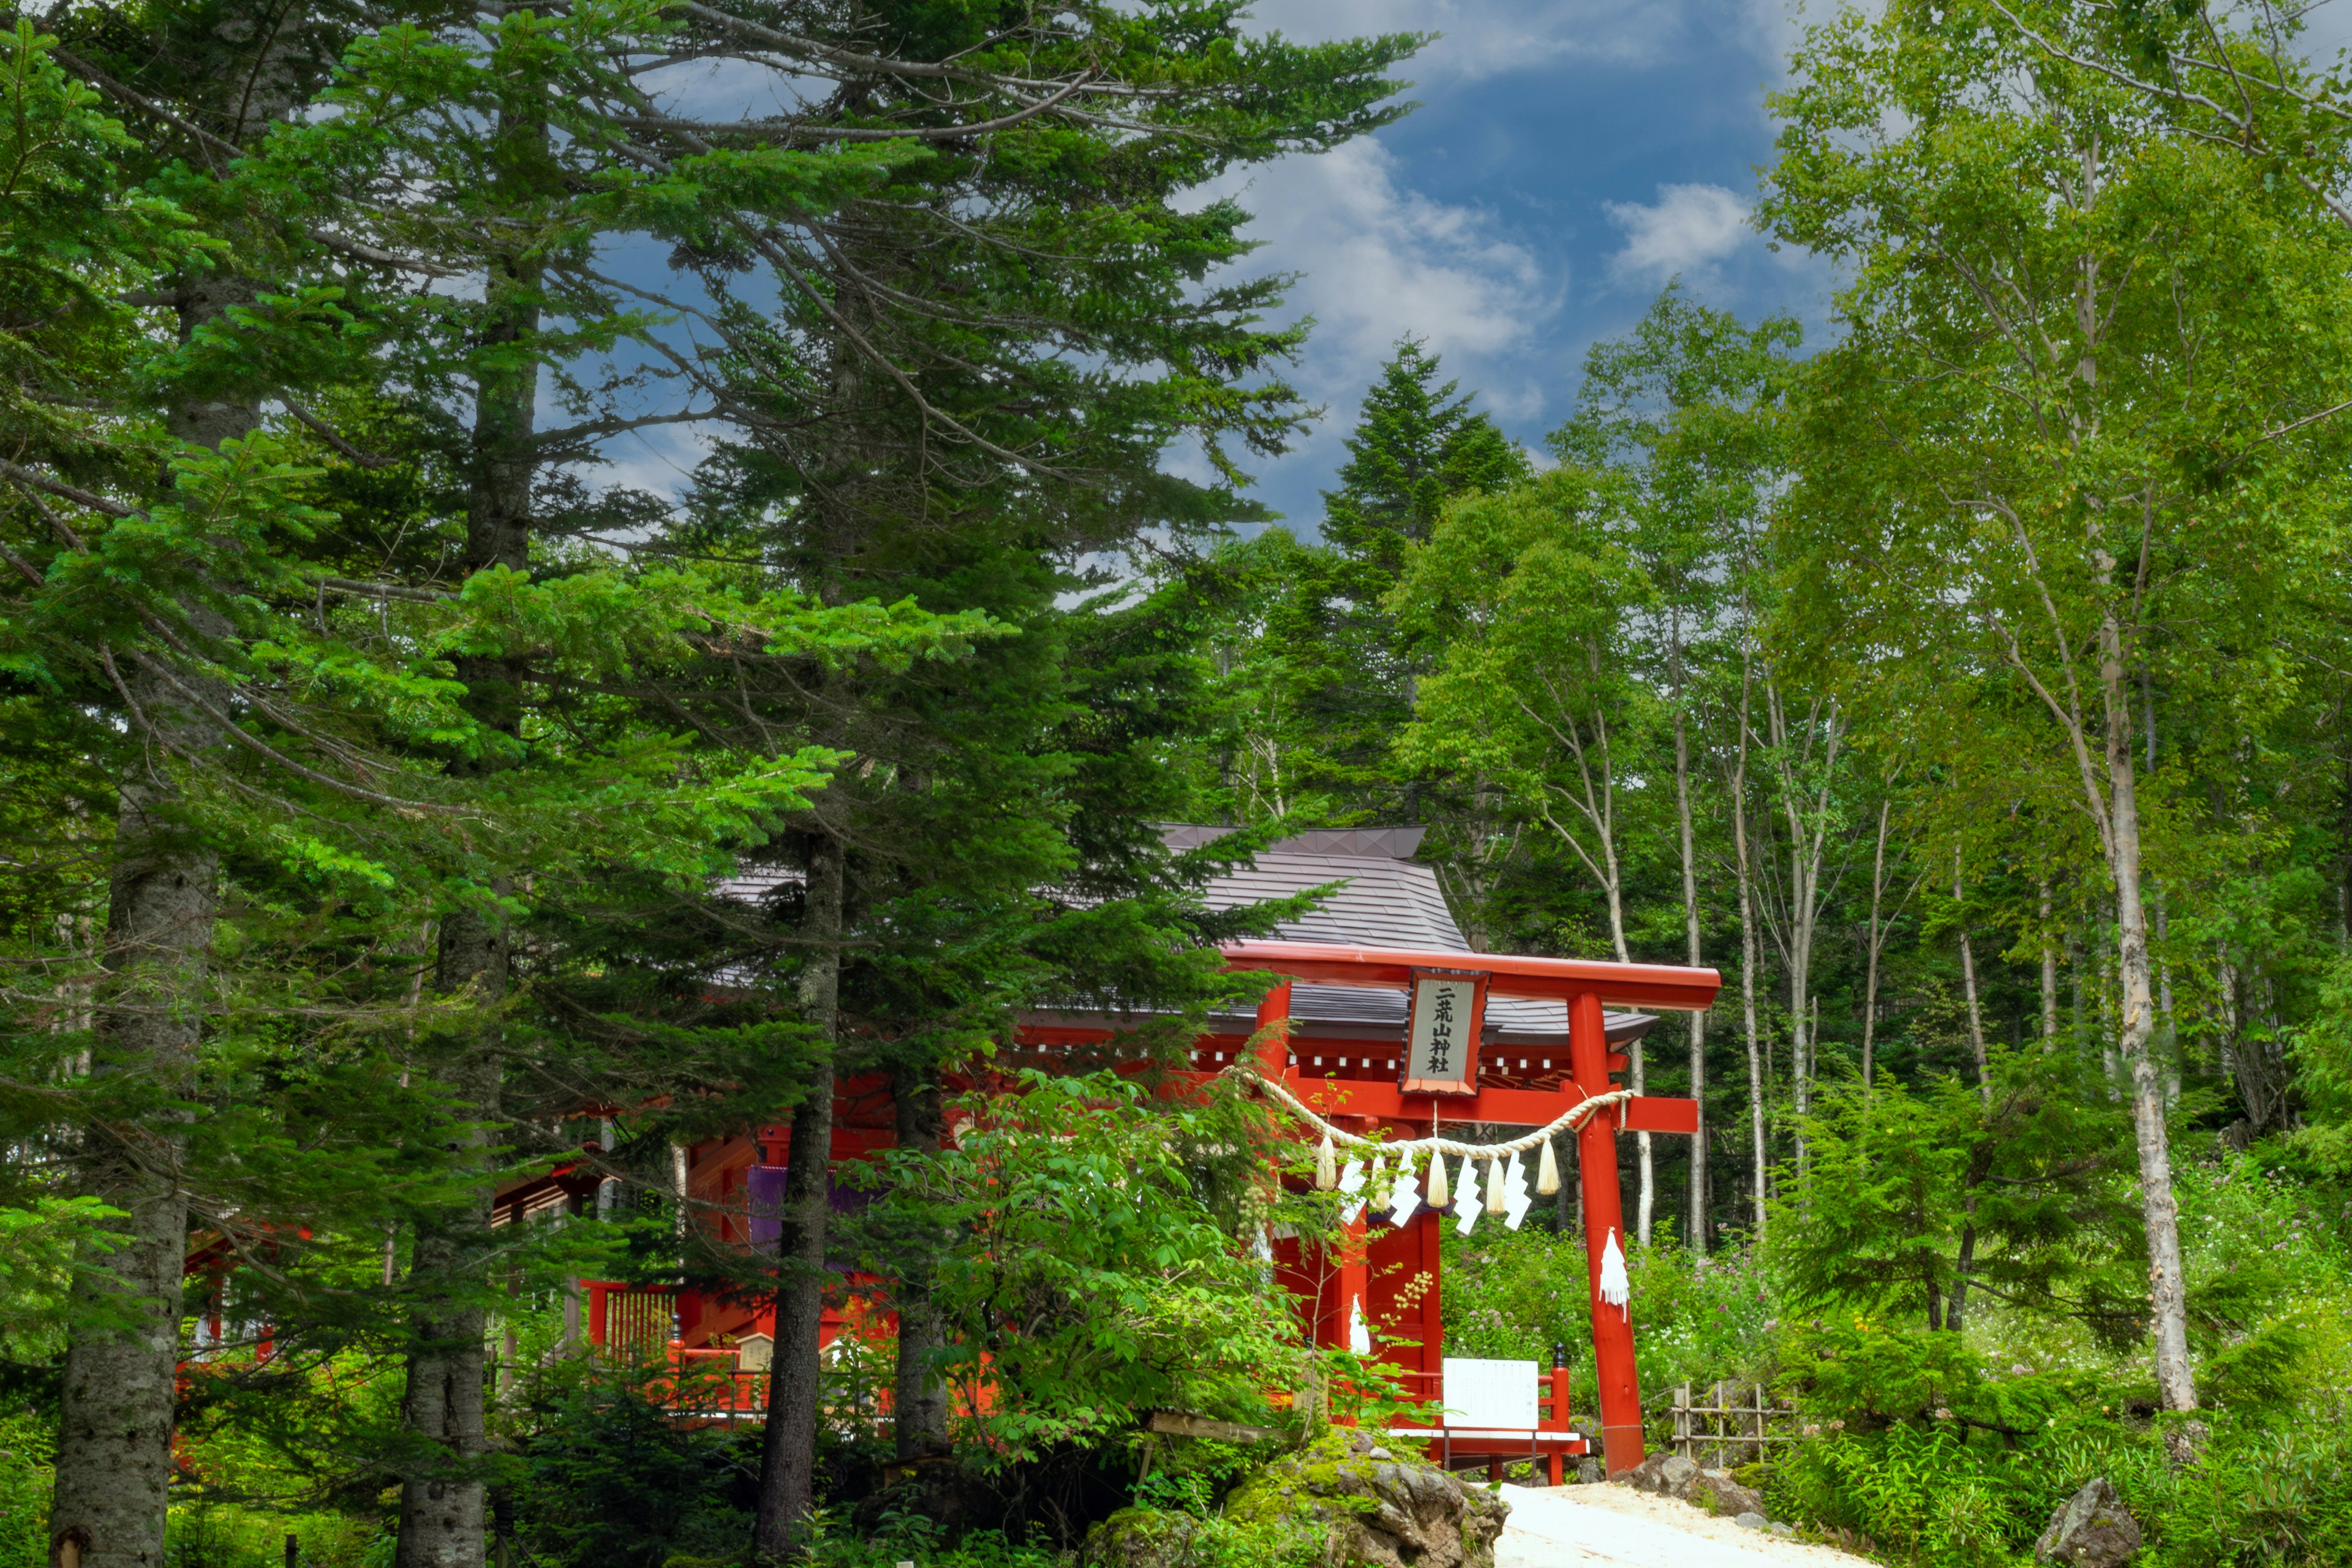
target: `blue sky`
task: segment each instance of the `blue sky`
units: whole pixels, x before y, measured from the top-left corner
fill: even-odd
[[[1811,257],[1771,253],[1746,222],[1773,135],[1762,100],[1782,79],[1799,22],[1776,0],[1260,0],[1258,25],[1299,39],[1392,30],[1444,34],[1404,68],[1421,108],[1380,135],[1321,156],[1286,159],[1234,180],[1263,246],[1250,265],[1303,274],[1290,308],[1317,324],[1292,379],[1328,412],[1302,447],[1261,469],[1257,495],[1303,531],[1312,530],[1365,387],[1400,334],[1419,334],[1514,437],[1532,444],[1566,416],[1587,345],[1629,328],[1667,279],[1678,273],[1700,299],[1747,316],[1791,311],[1819,338],[1833,278]]]

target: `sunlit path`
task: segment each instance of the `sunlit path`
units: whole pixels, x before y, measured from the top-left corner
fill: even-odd
[[[1622,1564],[1642,1568],[1767,1568],[1767,1564],[1811,1564],[1822,1568],[1860,1564],[1868,1561],[1845,1552],[1747,1530],[1681,1502],[1609,1485],[1538,1489],[1506,1485],[1501,1493],[1511,1508],[1508,1522],[1497,1543],[1496,1568],[1568,1568],[1582,1564]]]

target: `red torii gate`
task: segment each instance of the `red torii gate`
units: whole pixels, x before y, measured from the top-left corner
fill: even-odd
[[[1410,999],[1417,973],[1484,975],[1488,995],[1562,1001],[1568,1015],[1569,1074],[1555,1090],[1478,1084],[1476,1095],[1450,1100],[1405,1093],[1395,1080],[1307,1074],[1290,1063],[1290,1047],[1278,1038],[1262,1048],[1258,1069],[1328,1120],[1352,1119],[1394,1127],[1408,1137],[1431,1136],[1440,1119],[1543,1127],[1581,1101],[1619,1089],[1610,1079],[1628,1063],[1609,1051],[1603,1013],[1605,1002],[1657,1011],[1702,1011],[1711,1005],[1722,983],[1713,969],[1276,941],[1248,941],[1223,947],[1228,971],[1274,973],[1288,977],[1268,994],[1256,1013],[1259,1031],[1289,1018],[1292,981],[1404,991]],[[1696,1134],[1699,1107],[1692,1100],[1642,1096],[1592,1115],[1578,1132],[1579,1168],[1604,1462],[1611,1475],[1630,1468],[1643,1458],[1643,1426],[1630,1314],[1600,1300],[1600,1279],[1608,1239],[1623,1232],[1615,1138],[1620,1131]],[[1370,1297],[1369,1251],[1339,1263],[1329,1310],[1318,1281],[1316,1333],[1318,1342],[1346,1344],[1352,1305]],[[1435,1279],[1436,1228],[1423,1226],[1417,1248]],[[1423,1374],[1435,1346],[1423,1344]]]

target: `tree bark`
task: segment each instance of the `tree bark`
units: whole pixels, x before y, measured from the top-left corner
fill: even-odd
[[[828,1047],[812,1071],[804,1098],[793,1114],[779,1242],[773,1360],[754,1530],[753,1558],[761,1564],[782,1564],[795,1558],[806,1545],[814,1508],[816,1434],[821,1412],[821,1342],[829,1212],[829,1164],[835,1085],[830,1047],[837,1037],[844,880],[843,846],[819,830],[811,836],[806,859],[807,898],[803,930],[808,951],[800,982],[800,1009]]]
[[[419,1218],[410,1263],[415,1300],[401,1418],[415,1455],[402,1484],[394,1568],[481,1568],[487,1557],[488,1499],[481,1463],[488,1449],[485,1408],[486,1268],[495,1195],[488,1130],[501,1113],[503,1064],[501,1007],[511,985],[509,937],[503,919],[478,906],[445,913],[439,929],[436,984],[443,995],[469,995],[478,1011],[453,1041],[454,1057],[443,1074],[459,1114],[474,1123],[456,1149],[457,1157],[482,1173],[463,1205]],[[464,566],[467,573],[528,570],[537,457],[534,437],[539,373],[535,356],[519,353],[507,359],[485,354],[478,371]],[[538,263],[520,258],[493,268],[487,287],[484,350],[528,342],[540,326]],[[513,658],[470,656],[454,661],[469,711],[484,726],[517,739],[522,733],[522,666]],[[520,161],[546,142],[546,125],[530,117],[504,117],[498,132]]]
[[[2142,885],[2142,847],[2137,808],[2131,706],[2122,629],[2111,613],[2100,623],[2101,679],[2105,697],[2109,854],[2116,897],[2118,978],[2122,988],[2119,1048],[2130,1080],[2144,1216],[2147,1235],[2156,1372],[2159,1399],[2167,1409],[2189,1412],[2198,1406],[2186,1338],[2185,1282],[2165,1120],[2166,1102],[2160,1068],[2149,1047],[2154,1027],[2155,999]]]
[[[1754,1244],[1761,1246],[1767,1228],[1767,1178],[1769,1160],[1766,1118],[1766,1089],[1757,1013],[1756,973],[1759,948],[1756,939],[1752,870],[1745,813],[1747,771],[1749,744],[1750,667],[1744,657],[1738,740],[1730,799],[1734,833],[1742,949],[1741,991],[1750,1094],[1750,1122],[1752,1143]]]
[[[160,676],[133,665],[124,671],[141,752],[118,784],[116,830],[89,1072],[142,1090],[156,1110],[89,1135],[80,1189],[125,1213],[78,1257],[63,1379],[49,1525],[51,1568],[161,1568],[164,1559],[188,1207],[182,1174],[184,1115],[169,1104],[190,1088],[201,1037],[219,902],[220,856],[184,817],[184,797],[171,770],[219,746],[221,728]],[[273,16],[265,28],[230,9],[215,26],[224,38],[242,24],[265,39],[235,112],[216,120],[232,142],[251,143],[299,100],[300,11]],[[217,450],[225,440],[247,437],[262,423],[258,405],[240,398],[180,403],[165,410],[166,431],[177,441]],[[199,272],[181,279],[175,300],[183,344],[233,306],[251,302],[257,286],[235,275]],[[230,706],[226,688],[191,670],[176,677],[217,710]],[[228,632],[206,607],[189,605],[191,621],[207,637]]]
[[[2050,884],[2045,877],[2040,884],[2039,911],[2042,928],[2041,975],[2041,998],[2042,1034],[2045,1050],[2053,1048],[2058,1035],[2058,970],[2055,946],[2049,934],[2053,912],[2053,897]]]
[[[168,1102],[188,1089],[195,1065],[218,902],[218,855],[178,820],[180,795],[166,754],[208,751],[220,738],[215,724],[180,707],[178,694],[153,679],[131,682],[150,730],[144,760],[119,786],[116,841],[91,1073],[142,1089],[161,1112],[132,1120],[118,1133],[92,1130],[80,1190],[125,1212],[79,1258],[71,1293],[75,1315],[64,1367],[49,1540],[51,1568],[163,1568],[188,1202],[181,1183],[181,1115]]]
[[[945,1346],[945,1324],[933,1301],[931,1285],[934,1251],[910,1249],[911,1255],[903,1265],[898,1293],[898,1353],[894,1377],[895,1445],[898,1458],[909,1460],[945,1453],[949,1447],[947,1388],[938,1372],[938,1357]],[[903,1069],[894,1078],[894,1110],[898,1148],[926,1154],[937,1154],[941,1145],[943,1122],[939,1086],[927,1076]],[[918,1243],[944,1248],[952,1239],[942,1232],[917,1237]]]
[[[1694,968],[1702,963],[1702,934],[1698,899],[1686,724],[1682,707],[1682,674],[1679,621],[1676,617],[1672,652],[1675,701],[1675,786],[1687,962]],[[1706,1118],[1706,1014],[1696,1011],[1687,1014],[1690,1095],[1696,1108],[1697,1123],[1690,1141],[1687,1240],[1691,1249],[1703,1256],[1710,1244],[1707,1192],[1707,1131]]]
[[[1862,1079],[1866,1097],[1871,1092],[1874,1078],[1874,1031],[1880,962],[1885,940],[1882,927],[1886,847],[1891,812],[1891,798],[1882,800],[1875,838],[1871,900],[1866,938],[1866,970],[1862,1046]]]
[[[1964,995],[1974,1060],[1981,1099],[1989,1108],[1991,1099],[1989,1064],[1971,941],[1965,915],[1960,847],[1955,842],[1953,894],[1956,909],[1961,909],[1958,941],[1964,986]]]

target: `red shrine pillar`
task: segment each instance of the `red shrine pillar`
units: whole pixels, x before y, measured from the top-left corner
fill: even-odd
[[[1622,1108],[1612,1108],[1591,1118],[1579,1131],[1578,1148],[1604,1463],[1612,1477],[1639,1464],[1643,1457],[1643,1434],[1629,1312],[1601,1301],[1598,1288],[1608,1237],[1615,1233],[1621,1250],[1625,1250],[1615,1137]],[[1569,1002],[1570,1063],[1575,1080],[1587,1097],[1611,1091],[1602,1006],[1598,997],[1590,994],[1574,996]]]
[[[1289,1018],[1293,983],[1286,980],[1268,990],[1256,1007],[1255,1030],[1262,1030]],[[1287,1038],[1278,1037],[1262,1046],[1259,1055],[1260,1068],[1268,1077],[1279,1081],[1289,1065]]]

